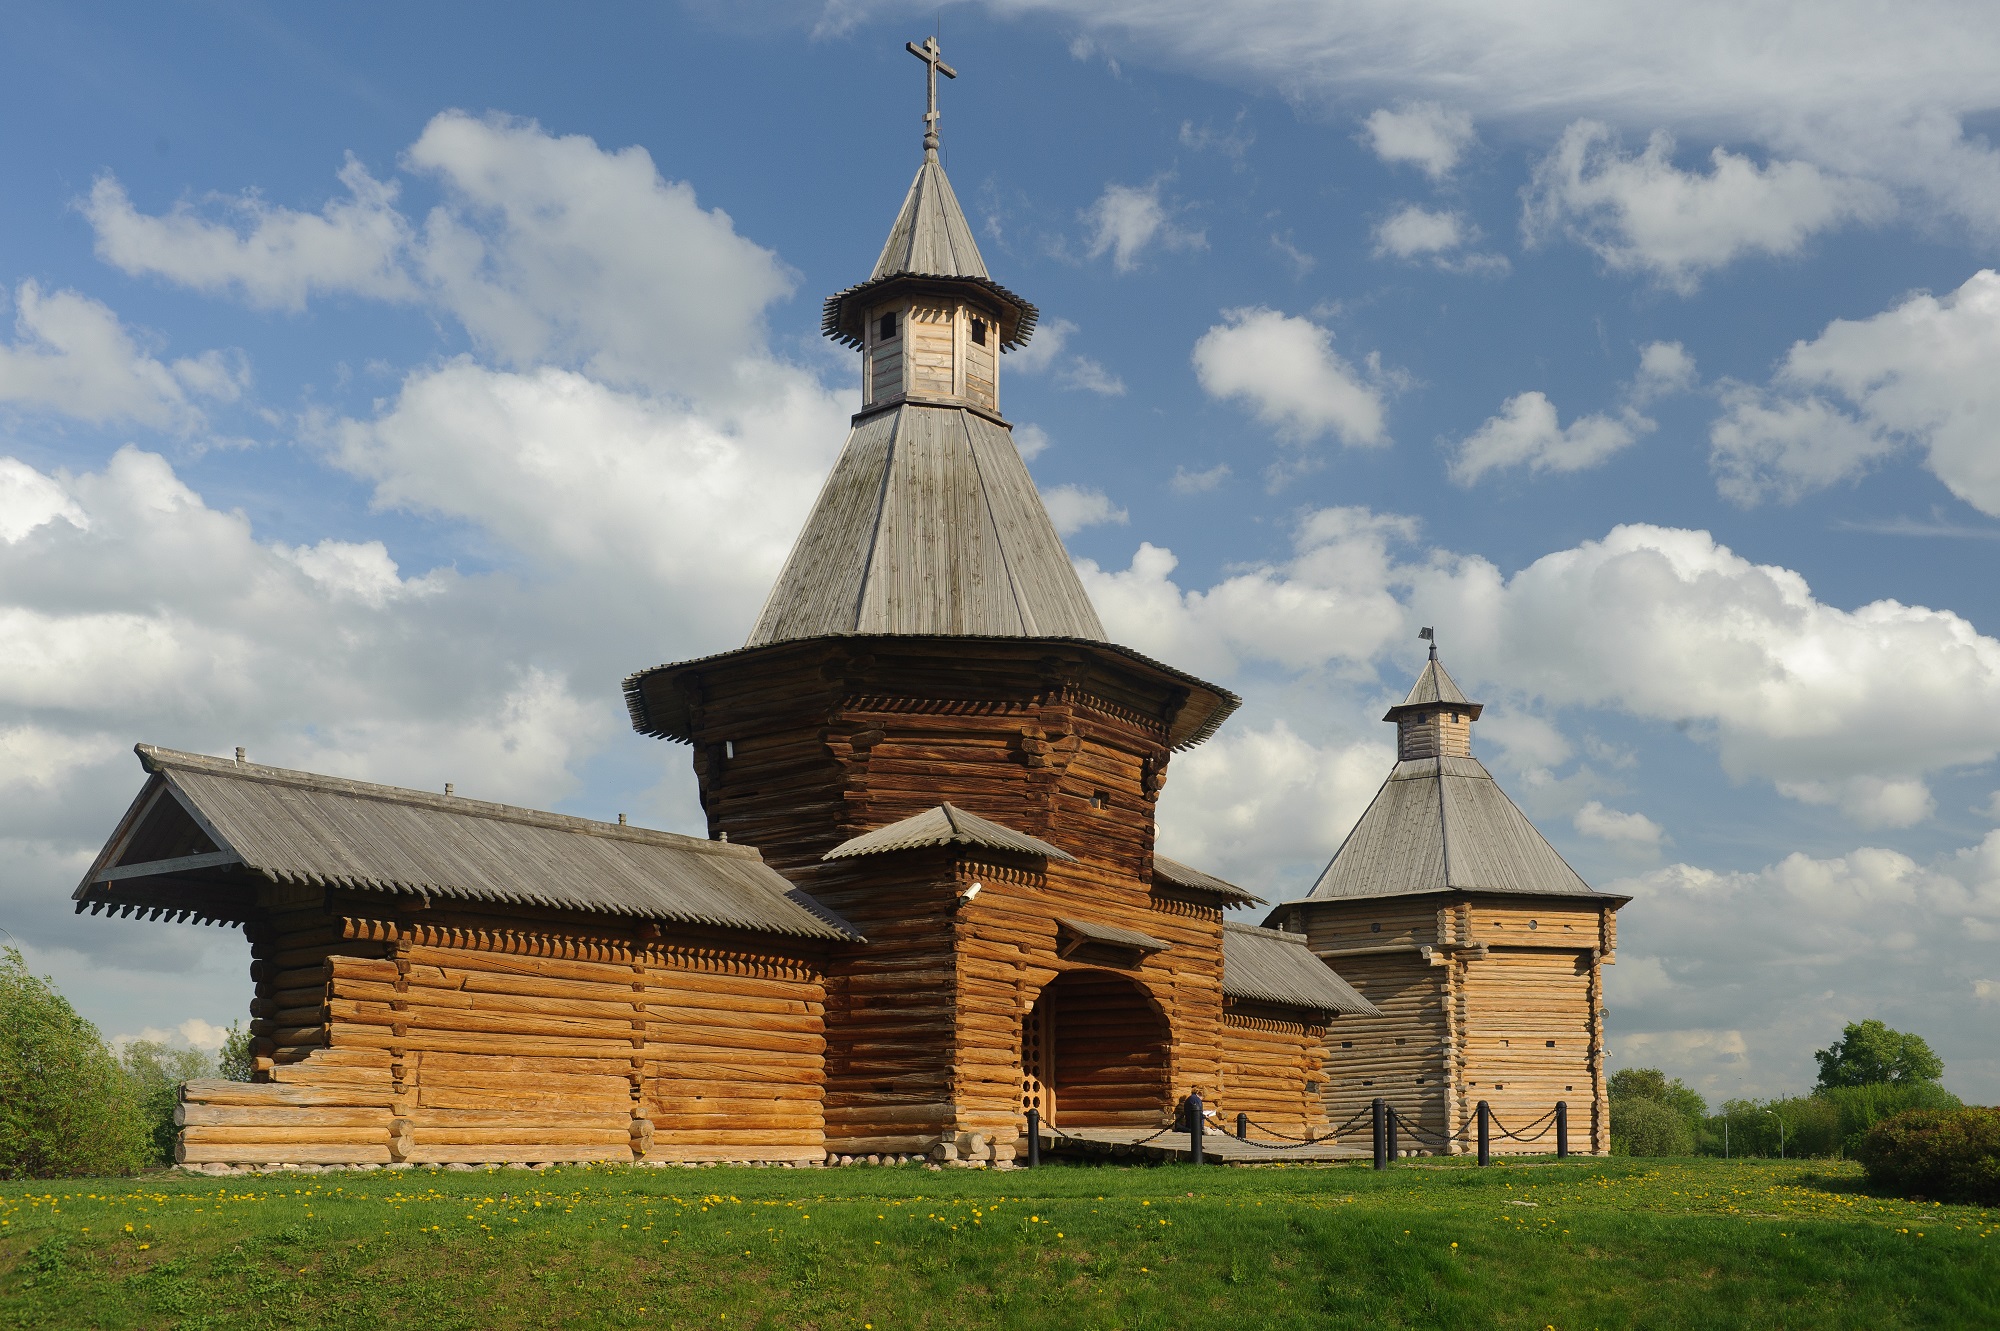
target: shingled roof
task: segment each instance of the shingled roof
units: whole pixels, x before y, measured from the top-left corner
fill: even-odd
[[[1475,758],[1446,756],[1400,761],[1315,884],[1307,900],[1349,899],[1460,891],[1606,898],[1587,884],[1552,847]]]
[[[1052,844],[944,803],[931,809],[843,842],[821,856],[825,861],[912,849],[951,845],[963,845],[1021,853],[1064,862],[1074,862],[1074,857]]]
[[[856,424],[759,616],[747,645],[844,634],[915,634],[1104,639],[1106,634],[1005,425],[959,408],[905,404]]]
[[[1389,709],[1383,720],[1394,721],[1405,712],[1441,706],[1454,706],[1468,710],[1476,721],[1484,705],[1471,702],[1461,691],[1441,664],[1433,647],[1429,659],[1402,703]]]
[[[1029,341],[1038,317],[1036,307],[991,279],[970,228],[935,150],[927,150],[869,280],[828,297],[823,308],[823,330],[827,336],[848,345],[860,345],[860,308],[898,281],[942,279],[972,283],[1001,308],[1000,337],[1002,349],[1012,349]]]
[[[1154,878],[1156,882],[1188,891],[1211,895],[1230,905],[1259,905],[1266,904],[1262,898],[1220,878],[1156,853],[1154,857]]]
[[[1226,921],[1223,925],[1223,967],[1222,990],[1225,997],[1273,1004],[1332,1014],[1381,1016],[1381,1012],[1310,951],[1303,935]]]
[[[846,941],[861,935],[770,868],[753,848],[582,818],[139,745],[136,751],[151,778],[73,897],[79,909],[194,915],[231,921],[247,918],[254,883],[301,884],[408,896],[538,907]]]

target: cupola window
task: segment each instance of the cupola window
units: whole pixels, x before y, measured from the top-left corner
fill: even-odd
[[[880,317],[878,325],[878,340],[885,341],[893,339],[898,335],[897,315],[893,312],[887,312]]]
[[[978,318],[973,318],[970,325],[971,339],[973,343],[982,346],[987,345],[987,324],[985,320]]]

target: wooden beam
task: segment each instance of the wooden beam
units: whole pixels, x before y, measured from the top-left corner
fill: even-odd
[[[99,870],[93,881],[100,883],[139,877],[169,876],[202,869],[244,864],[242,857],[234,851],[219,851],[119,866]]]

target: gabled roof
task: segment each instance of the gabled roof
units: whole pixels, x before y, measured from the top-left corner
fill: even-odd
[[[135,751],[152,777],[75,894],[79,909],[191,910],[216,918],[242,919],[245,882],[313,885],[400,895],[558,909],[846,941],[860,933],[790,884],[749,847],[557,814],[139,745]]]
[[[1104,639],[1106,634],[1005,425],[961,408],[903,404],[857,422],[758,618],[747,645],[846,634],[904,634]]]
[[[823,854],[823,861],[935,846],[966,845],[1032,855],[1065,862],[1075,862],[1072,855],[1044,841],[964,811],[946,803],[886,826],[853,838]]]
[[[1380,1011],[1309,950],[1305,936],[1225,921],[1223,925],[1223,995],[1227,997],[1336,1014],[1380,1016]]]
[[[1439,661],[1434,647],[1430,658],[1403,702],[1389,710],[1384,717],[1384,721],[1394,721],[1405,711],[1442,705],[1459,707],[1469,710],[1475,721],[1484,707],[1466,698]]]
[[[972,283],[1001,308],[1000,338],[1003,349],[1011,349],[1029,341],[1038,317],[1036,307],[990,279],[970,228],[934,149],[927,150],[869,280],[827,298],[823,310],[823,333],[848,345],[860,345],[860,307],[903,279],[941,279]]]
[[[1453,891],[1621,899],[1593,890],[1552,847],[1476,759],[1450,756],[1404,760],[1396,767],[1315,884],[1306,901],[1373,898]]]
[[[1156,883],[1163,883],[1188,891],[1214,895],[1230,905],[1256,905],[1267,904],[1263,899],[1231,883],[1156,853],[1154,857],[1154,876]]]

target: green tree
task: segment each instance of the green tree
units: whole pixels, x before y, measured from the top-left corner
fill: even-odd
[[[83,1019],[47,979],[32,975],[18,949],[0,949],[0,1177],[64,1177],[129,1173],[143,1165],[149,1153],[148,1129],[137,1105],[134,1084],[93,1025]]]
[[[136,1040],[125,1046],[121,1060],[147,1128],[153,1163],[173,1164],[177,1128],[174,1120],[182,1086],[187,1080],[214,1075],[215,1070],[208,1056],[200,1050],[181,1049],[150,1041]]]
[[[1939,1081],[1943,1072],[1943,1063],[1919,1035],[1891,1030],[1881,1020],[1871,1019],[1846,1025],[1840,1040],[1828,1048],[1814,1052],[1820,1069],[1818,1085],[1823,1089],[1884,1084],[1905,1085]]]
[[[229,1080],[247,1082],[253,1080],[253,1064],[250,1046],[250,1035],[240,1022],[232,1022],[217,1056],[217,1071],[219,1076]]]

